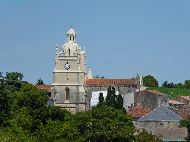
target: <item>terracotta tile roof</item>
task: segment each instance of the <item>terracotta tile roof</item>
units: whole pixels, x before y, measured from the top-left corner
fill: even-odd
[[[151,110],[148,108],[143,107],[139,106],[135,106],[134,108],[129,110],[128,113],[130,115],[134,118],[139,118],[149,113]]]
[[[179,105],[183,105],[184,103],[174,100],[169,100],[169,104]]]
[[[190,101],[190,96],[177,96],[180,97],[186,100]]]
[[[53,86],[49,85],[37,85],[35,86],[39,89],[45,90],[49,92],[51,92],[51,87]]]
[[[145,93],[149,93],[157,95],[167,95],[163,93],[162,93],[157,90],[144,90],[140,92]]]
[[[118,85],[135,85],[139,82],[135,79],[107,79],[103,78],[105,79],[87,79],[85,82],[85,86],[89,87],[102,86]]]

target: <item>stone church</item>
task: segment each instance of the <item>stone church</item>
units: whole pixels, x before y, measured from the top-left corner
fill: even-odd
[[[91,69],[87,67],[86,62],[86,53],[77,42],[77,36],[75,31],[72,27],[66,34],[66,42],[60,47],[56,45],[56,49],[55,66],[53,72],[53,82],[51,86],[51,98],[53,105],[58,106],[65,108],[74,113],[90,109],[93,92],[106,91],[109,86],[112,86],[116,88],[116,91],[118,91],[124,96],[129,93],[132,93],[141,89],[142,83],[142,79],[140,76],[130,79],[117,79],[97,78],[93,78],[92,74]]]

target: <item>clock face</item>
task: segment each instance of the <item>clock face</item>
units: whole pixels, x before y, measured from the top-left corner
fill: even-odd
[[[68,61],[64,66],[64,67],[67,71],[70,67],[70,64],[68,64]]]

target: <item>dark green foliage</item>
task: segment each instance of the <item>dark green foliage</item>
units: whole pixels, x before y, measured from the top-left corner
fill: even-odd
[[[172,98],[176,97],[177,96],[188,96],[190,93],[190,89],[184,88],[173,88],[159,87],[151,87],[147,89],[152,90],[157,90],[168,95]]]
[[[69,115],[69,117],[66,117],[64,121],[57,121],[49,120],[46,125],[41,125],[38,130],[36,135],[39,140],[39,141],[50,142],[64,141],[65,142],[83,142],[87,141],[96,142],[111,142],[109,141],[120,142],[131,141],[135,140],[135,138],[133,134],[134,132],[134,127],[132,122],[132,118],[121,111],[105,105],[102,105],[104,106],[93,108],[92,110],[85,112],[81,112],[74,115]]]
[[[174,88],[175,86],[176,85],[172,82],[173,83],[168,83],[168,81],[165,81],[162,85],[162,87],[170,88]]]
[[[133,141],[135,138],[133,134],[134,132],[134,127],[132,122],[132,118],[121,111],[105,105],[103,105],[103,106],[99,108],[95,108],[87,112],[82,112],[75,115],[71,121],[77,128],[78,129],[83,140],[87,141],[96,142],[108,142],[112,141],[117,142],[124,142]]]
[[[143,130],[136,132],[138,133],[136,137],[136,141],[139,142],[162,142],[162,140],[158,137],[152,134],[147,132],[148,131]]]
[[[119,95],[116,95],[115,88],[110,86],[109,87],[107,91],[107,94],[105,104],[112,107],[116,109],[123,110],[124,110],[123,105],[123,98],[121,94],[119,92]]]
[[[38,141],[45,142],[81,142],[84,141],[80,138],[82,137],[79,132],[77,128],[68,121],[63,123],[64,122],[56,121],[49,120],[47,124],[48,125],[43,126],[43,124],[39,129],[39,130],[37,134]]]
[[[190,142],[190,118],[187,120],[181,120],[180,123],[181,128],[182,127],[186,127],[188,132],[188,136],[185,138],[187,142]]]
[[[47,96],[47,92],[42,90],[37,89],[34,85],[28,83],[22,80],[23,74],[17,73],[7,73],[5,78],[0,73],[0,110],[1,108],[0,117],[0,121],[1,125],[0,130],[0,140],[7,142],[40,142],[38,141],[47,142],[89,142],[87,141],[96,142],[108,142],[112,141],[117,142],[132,142],[136,140],[134,135],[135,129],[132,122],[132,118],[125,113],[122,108],[123,103],[123,99],[121,94],[116,96],[114,87],[108,87],[108,95],[104,101],[103,94],[100,94],[100,102],[102,103],[99,107],[95,107],[89,111],[81,112],[76,114],[72,114],[66,110],[62,108],[56,107],[48,107],[47,104],[48,97]]]
[[[44,85],[44,83],[42,79],[41,78],[37,80],[36,85]]]
[[[105,104],[104,97],[103,98],[103,93],[101,93],[103,92],[99,93],[99,101],[97,105],[97,107],[100,107]]]
[[[190,80],[185,80],[185,83],[184,84],[180,83],[174,84],[173,82],[169,83],[167,82],[169,81],[165,81],[162,85],[162,87],[169,88],[180,88],[184,89],[182,88],[190,89]]]
[[[185,82],[184,86],[189,89],[190,89],[190,80],[185,80]]]
[[[103,93],[101,92],[99,95],[99,103],[103,103],[104,101]]]
[[[177,83],[176,85],[175,83],[175,88],[185,88],[185,86],[181,83]]]
[[[116,99],[115,88],[110,86],[109,87],[107,91],[106,102],[106,104],[109,106],[115,107],[116,105]]]
[[[162,85],[161,87],[170,88],[185,88],[185,86],[181,83],[174,84],[173,82],[169,83],[167,82],[169,81],[165,81]]]
[[[31,112],[32,118],[33,116],[32,128],[32,132],[35,132],[38,128],[39,130],[39,124],[43,125],[42,126],[46,125],[49,120],[56,121],[64,121],[69,115],[70,117],[70,113],[64,109],[62,109],[59,107],[42,107],[38,109],[35,109],[35,110]]]
[[[16,80],[17,81],[21,81],[23,78],[24,77],[22,73],[16,72],[7,72],[6,75],[5,79],[8,80],[12,80],[10,81]]]
[[[22,84],[23,74],[18,72],[7,72],[5,77],[3,77],[3,83],[6,90],[10,92],[14,92],[19,90],[21,88]]]
[[[119,93],[116,97],[116,109],[121,109],[119,110],[123,109],[123,98],[121,94]]]
[[[45,107],[47,104],[46,105],[48,98],[46,94],[47,94],[47,92],[40,90],[39,90],[34,86],[30,84],[22,84],[22,86],[20,90],[21,91],[14,92],[12,95],[13,98],[14,96],[14,100],[13,105],[14,109],[19,109],[17,108],[25,107],[29,110],[33,110],[43,107]]]
[[[148,75],[143,77],[143,82],[144,86],[151,87],[158,87],[158,82],[152,75]]]
[[[4,89],[0,89],[0,125],[5,125],[5,123],[8,118],[10,114],[10,109],[11,97],[6,93]]]

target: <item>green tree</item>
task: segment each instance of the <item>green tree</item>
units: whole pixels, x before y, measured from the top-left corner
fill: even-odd
[[[6,90],[9,90],[7,91],[12,92],[19,91],[20,87],[21,89],[22,83],[23,74],[18,72],[6,72],[6,76],[4,77],[3,78],[4,83]]]
[[[11,116],[9,121],[10,127],[18,127],[22,128],[23,131],[27,131],[27,132],[31,131],[32,123],[33,120],[32,117],[29,112],[27,108],[23,107],[24,108],[21,108],[15,111]]]
[[[105,103],[104,102],[104,97],[102,92],[100,92],[99,95],[99,104]]]
[[[80,134],[82,140],[86,141],[97,142],[108,142],[112,141],[117,142],[123,142],[134,141],[135,139],[134,134],[133,136],[134,130],[134,126],[132,122],[132,118],[122,111],[106,105],[104,105],[98,108],[96,107],[89,111],[85,112],[81,112],[73,116],[70,120],[71,123],[75,126],[76,126]]]
[[[176,85],[175,83],[175,88],[179,88],[183,89],[184,87],[185,86],[181,83],[177,83]]]
[[[116,109],[118,109],[122,110],[123,108],[123,98],[121,94],[119,93],[116,97]]]
[[[136,141],[139,142],[162,142],[162,140],[158,137],[152,134],[153,133],[148,133],[148,132],[144,130],[140,130],[136,133],[138,133],[136,136]]]
[[[38,109],[33,110],[31,113],[32,117],[33,117],[32,128],[33,132],[35,132],[38,128],[40,123],[43,126],[45,126],[49,120],[56,121],[62,121],[62,122],[68,117],[71,115],[68,111],[59,107],[54,106],[52,107],[42,107]]]
[[[0,138],[1,142],[37,142],[36,138],[33,136],[29,135],[29,133],[25,132],[27,131],[22,130],[22,128],[18,126],[14,126],[16,127],[9,127],[0,129]]]
[[[0,125],[5,125],[5,123],[8,118],[10,114],[10,105],[11,99],[7,93],[6,93],[4,89],[1,88],[0,91]]]
[[[0,125],[5,125],[5,123],[8,118],[10,114],[10,110],[11,98],[9,94],[9,90],[6,89],[5,84],[4,78],[0,72]]]
[[[170,88],[174,88],[175,86],[175,84],[173,82],[169,83],[167,82],[169,81],[165,81],[162,85],[162,87]]]
[[[110,86],[109,86],[107,90],[106,103],[108,106],[111,106],[115,108],[116,104],[116,99],[115,88]]]
[[[158,82],[152,75],[148,75],[144,77],[143,78],[143,82],[144,86],[151,87],[158,87]]]
[[[44,83],[42,79],[41,78],[37,80],[36,85],[44,85]]]
[[[22,86],[19,92],[12,93],[15,98],[15,103],[14,101],[15,106],[14,106],[15,108],[19,107],[19,108],[23,107],[27,107],[30,111],[31,110],[37,109],[41,107],[45,107],[47,106],[47,102],[48,98],[46,94],[48,93],[46,91],[37,89],[36,87],[31,84],[22,84]]]
[[[22,73],[16,72],[6,72],[6,77],[4,77],[8,80],[15,80],[22,81],[23,77],[24,77]]]
[[[0,73],[0,81],[2,81],[3,77],[3,75],[1,71]]]
[[[190,118],[187,120],[181,120],[180,123],[181,128],[182,127],[186,127],[188,132],[188,136],[185,138],[187,142],[190,142]]]
[[[190,90],[190,80],[185,80],[185,84],[184,84],[186,88],[189,88]]]
[[[39,129],[38,134],[37,132],[38,141],[45,142],[80,142],[84,141],[82,140],[79,132],[77,128],[68,121],[66,122],[55,121],[49,120],[46,126],[41,125],[41,127]]]

